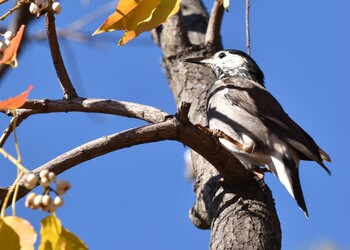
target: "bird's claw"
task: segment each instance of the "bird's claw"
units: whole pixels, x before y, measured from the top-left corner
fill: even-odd
[[[236,146],[238,148],[243,151],[247,153],[252,153],[254,150],[254,145],[245,146],[245,145],[229,136],[225,133],[222,131],[218,129],[211,129],[203,126],[199,124],[196,124],[196,127],[201,130],[208,135],[212,136],[215,141],[216,145],[218,146],[220,143],[218,139],[218,138],[222,138],[230,142]]]

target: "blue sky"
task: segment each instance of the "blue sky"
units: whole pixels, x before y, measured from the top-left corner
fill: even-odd
[[[252,55],[266,75],[266,87],[280,102],[291,117],[307,131],[324,150],[330,154],[333,162],[326,164],[334,174],[330,177],[315,162],[301,162],[300,176],[310,218],[306,219],[294,201],[274,176],[267,175],[266,180],[273,193],[282,228],[282,249],[317,249],[321,245],[332,244],[342,249],[350,249],[350,230],[349,165],[348,161],[350,132],[349,106],[350,80],[350,2],[345,0],[333,1],[299,1],[251,1],[251,23]],[[194,202],[193,184],[185,178],[183,155],[186,149],[178,142],[160,142],[121,150],[82,164],[59,176],[72,182],[73,188],[66,196],[66,205],[57,212],[64,226],[82,238],[91,249],[208,249],[209,232],[194,228],[188,217],[188,212]],[[151,40],[149,33],[144,34],[124,47],[116,47],[121,31],[110,34],[93,37],[92,41],[108,41],[98,47],[69,41],[62,42],[61,46],[68,70],[79,94],[85,97],[107,98],[135,102],[155,106],[169,113],[175,113],[175,104],[161,65],[161,51]],[[35,168],[64,152],[91,140],[146,123],[129,119],[104,115],[71,113],[42,115],[30,117],[18,129],[19,137],[24,163],[28,168]],[[0,100],[24,91],[30,83],[35,86],[29,98],[61,99],[62,95],[54,70],[46,41],[28,43],[19,60],[19,68],[10,71],[0,83]],[[245,50],[244,1],[232,1],[229,13],[225,14],[222,30],[224,47]],[[93,1],[88,5],[82,5],[77,1],[62,1],[63,13],[56,18],[58,27],[62,28],[100,5],[99,1]],[[8,185],[14,180],[15,168],[4,159],[0,159],[0,186]],[[28,219],[39,229],[39,220],[45,216],[44,212],[26,210],[22,201],[17,203],[18,215]],[[40,19],[28,28],[33,34],[45,28],[44,19]],[[83,29],[90,35],[103,22],[102,17]],[[0,115],[0,128],[4,130],[9,121],[8,117]],[[15,152],[11,138],[4,147],[10,152]],[[206,1],[207,6],[211,6],[211,1]]]

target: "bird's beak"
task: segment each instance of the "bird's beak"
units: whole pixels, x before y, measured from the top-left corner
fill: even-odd
[[[198,57],[194,58],[188,58],[183,61],[186,62],[198,64],[203,65],[207,65],[211,64],[211,63],[210,59],[203,57]]]

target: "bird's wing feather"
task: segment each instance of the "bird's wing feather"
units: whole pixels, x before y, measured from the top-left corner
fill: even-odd
[[[240,107],[253,116],[261,120],[265,125],[265,126],[273,131],[287,142],[300,153],[302,158],[310,159],[315,161],[321,165],[329,174],[330,172],[328,169],[323,163],[320,153],[320,149],[311,137],[294,122],[285,112],[279,103],[265,88],[252,81],[234,77],[231,77],[220,80],[228,87],[228,91],[225,97],[233,104]]]

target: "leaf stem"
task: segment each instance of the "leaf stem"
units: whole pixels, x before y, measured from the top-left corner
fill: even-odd
[[[5,217],[5,212],[9,199],[11,195],[11,194],[16,187],[17,185],[18,187],[19,181],[23,175],[24,173],[23,171],[22,173],[18,175],[16,179],[10,188],[5,198],[2,206],[1,211],[0,217],[3,218]],[[14,197],[12,198],[17,198],[15,197]]]
[[[17,116],[15,112],[13,124],[11,125],[13,125],[13,129],[15,144],[15,146],[17,154],[17,162],[21,164],[22,160],[22,157],[20,151],[18,140],[16,129],[17,125]]]

